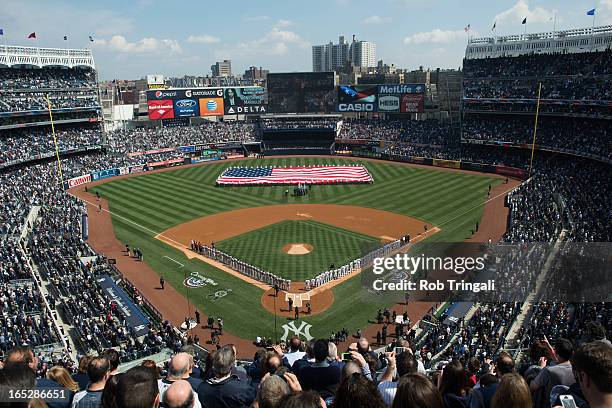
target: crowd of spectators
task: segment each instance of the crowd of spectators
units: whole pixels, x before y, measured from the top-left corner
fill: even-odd
[[[511,193],[508,198],[510,210],[510,220],[508,229],[503,238],[504,242],[520,243],[525,242],[555,242],[563,228],[567,231],[565,240],[579,242],[609,242],[612,237],[609,221],[609,198],[611,193],[609,179],[609,165],[601,164],[583,159],[556,158],[548,160],[541,160],[536,163],[534,176]]]
[[[108,146],[115,152],[123,154],[146,151],[161,148],[176,147],[188,145],[209,144],[234,141],[243,142],[256,140],[255,125],[248,122],[235,122],[231,121],[217,122],[206,121],[199,125],[176,127],[148,128],[125,130],[119,130],[107,133]]]
[[[541,54],[528,54],[517,56],[502,57],[481,59],[465,59],[463,63],[463,71],[464,79],[469,80],[484,78],[508,78],[539,77],[543,78],[569,76],[592,77],[612,74],[612,56],[609,51],[600,52]]]
[[[90,69],[77,68],[71,69],[50,68],[32,69],[25,69],[1,68],[0,73],[0,112],[39,111],[48,109],[47,97],[48,95],[52,109],[99,107],[95,70]]]
[[[565,117],[539,117],[535,143],[540,146],[558,150],[576,152],[580,154],[596,155],[605,158],[612,158],[610,149],[611,143],[609,121],[605,120]],[[493,142],[500,141],[521,144],[529,144],[533,141],[534,120],[530,117],[503,115],[466,115],[463,126],[463,138]]]
[[[16,130],[0,137],[0,164],[22,159],[26,159],[55,152],[55,144],[53,136],[49,129],[46,126],[44,129],[34,128],[35,129]],[[63,151],[81,148],[85,146],[98,145],[102,144],[102,134],[98,126],[80,126],[76,128],[67,128],[56,132],[56,138],[59,150]]]
[[[449,124],[434,120],[390,120],[368,119],[360,119],[358,120],[344,120],[341,131],[338,138],[345,139],[384,140],[388,142],[404,142],[413,144],[434,145],[446,145],[453,144],[454,139],[458,140],[458,138],[453,138],[453,130]]]
[[[8,352],[0,372],[0,389],[14,388],[35,389],[65,387],[68,391],[56,403],[58,407],[137,407],[200,408],[268,407],[273,408],[386,408],[453,408],[457,407],[490,408],[514,407],[535,408],[562,407],[562,400],[572,399],[578,407],[596,408],[609,406],[612,401],[612,390],[609,385],[612,374],[612,345],[604,338],[593,336],[579,343],[562,337],[534,341],[531,345],[531,362],[522,364],[506,351],[483,359],[461,357],[442,362],[429,371],[424,370],[409,342],[398,342],[393,351],[375,354],[364,337],[349,345],[340,358],[336,345],[322,339],[308,341],[305,345],[298,337],[291,338],[288,345],[259,350],[250,365],[244,367],[236,364],[237,348],[233,345],[222,346],[201,362],[188,346],[184,347],[163,367],[148,359],[124,372],[117,371],[120,358],[114,349],[103,350],[98,356],[85,355],[80,359],[78,371],[73,364],[54,361],[56,365],[44,370],[46,377],[37,379],[38,358],[29,347],[14,348]],[[487,316],[479,316],[483,335],[496,323]]]
[[[335,130],[337,126],[339,119],[320,119],[312,120],[286,119],[276,118],[274,119],[262,119],[260,123],[263,130],[273,130],[296,129],[330,129]]]

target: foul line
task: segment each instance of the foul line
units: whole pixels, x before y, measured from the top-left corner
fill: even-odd
[[[168,243],[176,249],[182,250],[185,255],[189,258],[185,253],[186,245],[153,230],[104,208],[102,210],[139,228],[148,232],[155,234],[154,238]],[[519,187],[520,185],[509,189],[485,201],[474,206],[452,218],[441,223],[428,232],[432,235],[441,230],[441,226],[447,224],[480,207],[496,199],[509,193]],[[361,268],[356,273],[352,273],[340,279],[334,280],[311,290],[305,293],[314,295],[324,290],[327,290],[361,273]],[[225,266],[219,262],[213,260],[202,256],[198,254],[195,257],[219,269],[233,272],[232,275],[241,279],[249,283],[253,284],[254,279],[247,277],[228,267],[222,268],[212,263],[216,263]],[[427,238],[428,233],[420,233],[411,240],[411,244]],[[99,211],[99,205],[80,197],[76,196],[75,197],[97,209]],[[273,287],[257,281],[255,286],[262,287],[262,285]],[[169,257],[163,256],[182,266],[184,265]],[[398,251],[402,249],[401,246]],[[437,227],[437,231],[434,230]]]
[[[181,267],[185,267],[183,266],[185,265],[177,261],[172,258],[167,256],[163,256],[163,258],[166,258],[174,262],[179,265],[181,265]]]

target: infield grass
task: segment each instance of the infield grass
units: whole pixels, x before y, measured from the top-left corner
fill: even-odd
[[[216,289],[205,287],[189,290],[191,300],[205,313],[224,317],[227,330],[244,338],[253,339],[257,336],[273,336],[274,316],[262,308],[260,301],[262,290],[196,259],[190,260],[181,252],[155,239],[155,235],[175,225],[197,218],[234,209],[267,205],[299,203],[342,204],[381,209],[421,219],[440,227],[441,231],[426,240],[441,242],[459,242],[469,238],[476,221],[480,220],[489,185],[496,186],[502,180],[482,175],[445,171],[434,168],[413,167],[390,162],[374,162],[348,158],[291,157],[255,159],[239,162],[241,166],[275,165],[280,166],[326,164],[346,165],[351,163],[365,165],[374,179],[374,184],[313,186],[308,195],[301,197],[284,196],[285,186],[267,187],[215,187],[215,179],[228,167],[237,163],[230,161],[222,161],[199,166],[111,181],[89,189],[108,199],[113,217],[113,225],[118,239],[143,250],[145,262],[164,277],[169,284],[185,295],[188,289],[182,284],[184,271],[196,271],[218,282]],[[375,317],[377,308],[385,306],[364,298],[360,277],[354,277],[333,288],[335,302],[325,313],[305,319],[312,325],[311,335],[326,337],[344,326],[352,332],[368,325],[368,320]],[[216,301],[209,301],[205,296],[220,288],[232,288],[232,294]],[[182,271],[176,268],[176,264],[163,257],[169,257],[185,265]]]
[[[310,220],[287,220],[216,243],[217,248],[235,257],[281,277],[294,281],[303,281],[313,277],[327,270],[332,264],[338,267],[362,256],[377,247],[382,246],[376,238],[330,225]],[[311,245],[313,249],[310,253],[299,255],[291,255],[284,252],[282,247],[291,243],[302,243]]]

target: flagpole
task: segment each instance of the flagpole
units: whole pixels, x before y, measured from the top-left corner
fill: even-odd
[[[540,101],[542,84],[540,81],[538,91],[538,97],[537,102],[535,119],[533,135],[531,152],[531,156],[529,168],[529,177],[531,177],[533,161],[535,148],[535,144],[537,131],[537,127],[539,114]]]
[[[47,102],[50,120],[52,131],[53,138],[55,146],[57,162],[61,183],[62,189],[64,184],[63,178],[63,174],[59,154],[59,149],[58,145],[55,131],[53,118],[50,101],[48,92],[45,96],[47,101]]]

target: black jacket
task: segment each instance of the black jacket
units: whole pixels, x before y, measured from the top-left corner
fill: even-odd
[[[249,407],[255,398],[256,394],[256,390],[245,381],[241,380],[236,375],[232,375],[221,382],[216,382],[214,378],[201,383],[197,391],[199,399],[203,407],[210,408],[236,408]]]

